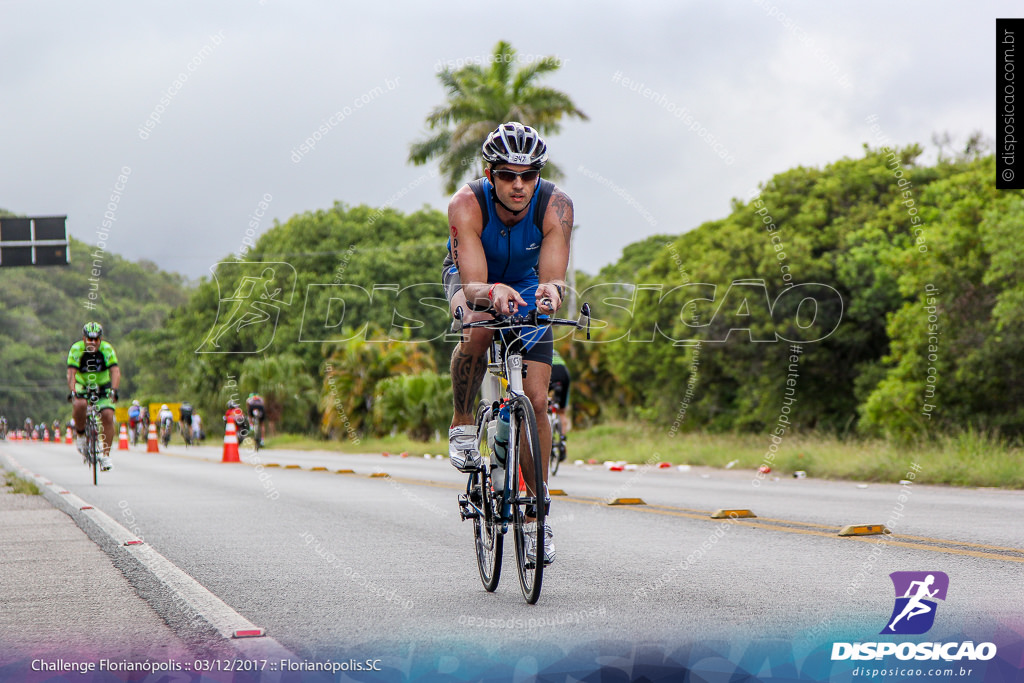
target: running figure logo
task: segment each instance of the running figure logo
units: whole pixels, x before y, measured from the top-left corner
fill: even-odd
[[[282,262],[232,262],[219,264],[211,268],[218,285],[220,296],[217,316],[207,337],[197,349],[195,353],[258,353],[269,347],[274,337],[282,306],[290,306],[296,280],[296,271],[290,264]],[[230,296],[225,297],[222,283],[231,283]]]
[[[937,604],[932,598],[945,601],[949,583],[949,578],[945,573],[937,571],[921,572],[904,571],[890,573],[896,595],[895,605],[887,625],[879,634],[899,634],[910,635],[926,633],[933,626]]]

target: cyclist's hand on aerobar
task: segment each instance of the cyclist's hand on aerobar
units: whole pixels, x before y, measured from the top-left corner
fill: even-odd
[[[560,308],[562,302],[562,298],[558,287],[554,284],[548,283],[544,283],[539,285],[536,291],[536,297],[538,312],[542,314],[552,314]]]
[[[489,292],[489,297],[492,303],[493,308],[500,314],[505,316],[514,315],[519,308],[527,306],[526,302],[515,289],[502,283],[495,283],[491,288]]]

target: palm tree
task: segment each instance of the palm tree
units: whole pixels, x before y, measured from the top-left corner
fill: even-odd
[[[461,179],[482,169],[481,146],[486,136],[505,121],[520,121],[545,135],[559,132],[562,116],[573,116],[585,120],[589,119],[565,93],[535,84],[544,75],[555,71],[562,65],[556,57],[546,57],[514,69],[516,51],[504,40],[496,45],[487,65],[468,65],[455,70],[445,66],[437,76],[447,91],[447,103],[435,108],[426,119],[429,129],[436,132],[432,136],[410,145],[409,161],[419,166],[436,157],[440,159],[440,170],[446,180],[446,192],[455,193]],[[551,179],[562,178],[562,173],[550,161],[545,167],[545,176]]]

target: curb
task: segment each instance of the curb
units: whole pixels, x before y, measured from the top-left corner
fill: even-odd
[[[233,649],[239,656],[251,659],[297,659],[295,655],[273,638],[265,636],[265,631],[250,622],[202,585],[108,515],[64,488],[22,466],[12,455],[0,454],[0,461],[6,469],[19,473],[36,483],[45,499],[58,510],[68,514],[87,536],[103,550],[136,591],[186,644],[204,654],[218,655],[225,645]]]

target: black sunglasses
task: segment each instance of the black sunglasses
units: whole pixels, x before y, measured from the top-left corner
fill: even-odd
[[[493,177],[504,182],[514,182],[517,177],[522,178],[523,182],[527,183],[535,181],[540,176],[540,170],[532,169],[521,172],[517,172],[506,169],[496,169],[491,171]]]

